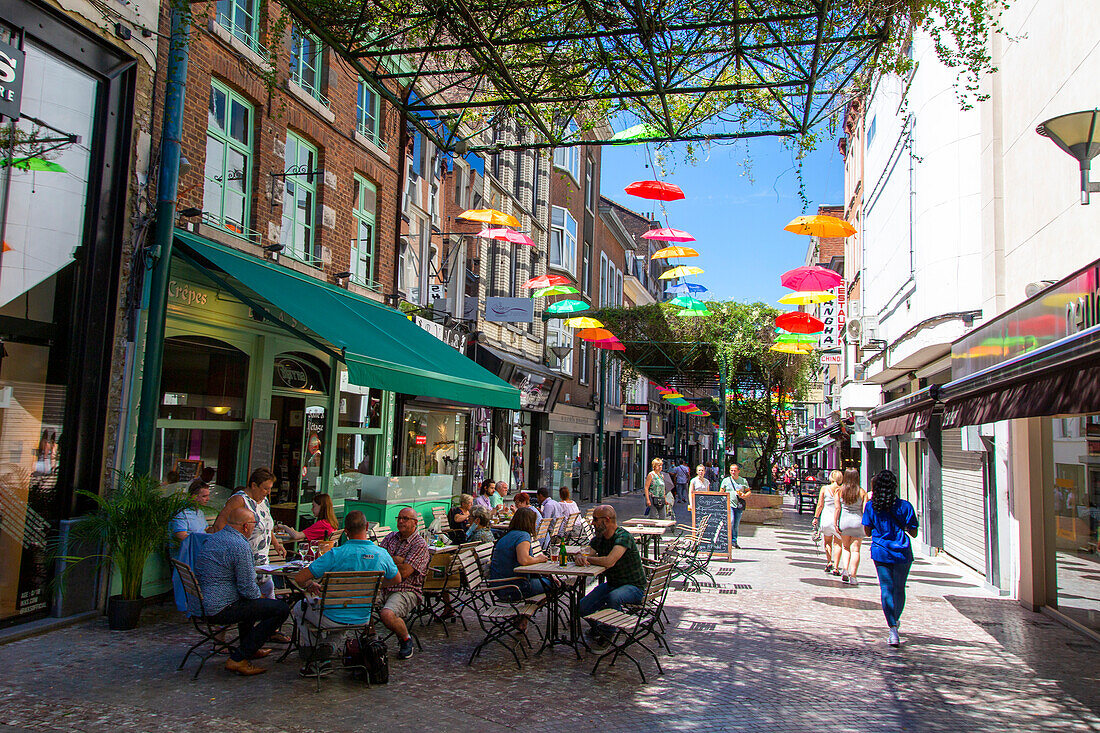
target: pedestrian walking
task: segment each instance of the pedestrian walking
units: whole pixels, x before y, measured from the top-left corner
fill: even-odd
[[[913,560],[913,555],[910,536],[915,537],[918,529],[918,521],[912,504],[897,497],[897,478],[890,470],[882,470],[872,480],[871,500],[866,504],[862,519],[865,535],[872,537],[871,558],[875,564],[880,586],[882,607],[889,629],[888,644],[897,647],[900,643],[899,624],[905,601],[905,585]]]
[[[751,495],[751,489],[748,483],[740,474],[740,465],[732,462],[729,467],[729,476],[723,479],[719,490],[731,493],[733,518],[731,525],[731,534],[732,546],[736,549],[742,549],[738,543],[739,531],[739,526],[743,512],[747,505],[745,497]]]
[[[671,474],[675,483],[675,491],[677,503],[687,503],[687,488],[690,472],[686,459],[680,459],[679,463],[673,467]]]
[[[654,458],[651,463],[651,470],[644,481],[644,492],[647,508],[656,519],[667,520],[666,505],[666,485],[662,474],[663,462],[661,458]]]
[[[698,491],[706,492],[710,490],[710,483],[705,477],[705,472],[706,468],[704,464],[699,464],[696,468],[696,475],[692,478],[688,488],[689,500],[689,508],[693,510],[694,504],[694,494]]]
[[[840,538],[835,528],[835,513],[838,491],[843,478],[843,473],[835,469],[830,475],[831,482],[822,486],[819,492],[819,497],[813,521],[813,525],[822,537],[826,563],[824,571],[836,575],[840,574],[838,567],[841,548]]]
[[[843,475],[843,482],[837,495],[838,499],[834,513],[836,530],[840,536],[842,552],[847,552],[847,559],[841,570],[841,581],[853,585],[859,585],[856,577],[860,561],[860,553],[862,540],[865,535],[863,528],[863,513],[867,498],[867,492],[858,484],[859,474],[855,469],[846,469]]]

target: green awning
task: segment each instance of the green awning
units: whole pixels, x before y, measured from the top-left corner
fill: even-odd
[[[413,323],[400,312],[332,285],[256,258],[182,230],[176,230],[176,241],[285,313],[334,346],[347,366],[349,381],[358,385],[476,405],[520,410],[519,391]],[[202,261],[194,263],[208,271]]]

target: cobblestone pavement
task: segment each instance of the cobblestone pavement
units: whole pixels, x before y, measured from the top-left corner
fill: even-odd
[[[945,560],[917,560],[910,580],[900,649],[888,648],[871,564],[865,547],[863,583],[853,589],[826,575],[808,532],[808,518],[789,510],[776,526],[742,526],[741,545],[732,562],[715,563],[718,586],[699,593],[671,592],[668,601],[674,657],[662,657],[665,675],[643,660],[650,683],[644,685],[629,661],[590,677],[592,657],[579,661],[563,647],[529,660],[520,674],[504,649],[489,649],[469,667],[466,659],[480,635],[471,616],[469,632],[453,625],[447,640],[438,625],[419,631],[425,650],[404,663],[391,657],[391,683],[374,689],[334,674],[316,694],[313,682],[297,678],[295,663],[261,662],[272,671],[256,678],[232,677],[212,661],[197,682],[175,669],[191,634],[168,605],[147,609],[144,625],[136,632],[109,632],[102,619],[0,647],[0,731],[207,731],[236,729],[256,732],[478,730],[560,731],[563,727],[599,731],[673,730],[678,731],[909,731],[1100,730],[1099,646],[1049,619],[974,585]],[[638,514],[639,497],[615,499],[622,517]]]

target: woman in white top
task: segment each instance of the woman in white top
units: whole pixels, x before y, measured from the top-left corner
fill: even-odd
[[[696,475],[691,480],[688,487],[689,499],[689,508],[693,510],[694,506],[694,493],[698,491],[706,492],[710,490],[710,482],[705,477],[706,466],[700,463],[696,468]]]
[[[841,471],[835,470],[830,473],[831,483],[822,486],[813,522],[814,527],[819,529],[823,540],[823,548],[826,559],[825,572],[839,575],[839,557],[842,547],[839,535],[835,528],[835,514],[838,490],[844,475]]]
[[[840,574],[843,582],[858,585],[856,577],[860,560],[861,541],[864,536],[862,519],[864,507],[869,495],[859,484],[859,473],[854,469],[846,469],[843,475],[843,482],[839,488],[834,513],[834,526],[839,535],[843,550],[848,551],[848,559]]]
[[[577,504],[571,500],[571,493],[569,488],[562,486],[559,491],[560,504],[565,508],[566,512],[565,516],[572,514],[580,513],[580,510]]]

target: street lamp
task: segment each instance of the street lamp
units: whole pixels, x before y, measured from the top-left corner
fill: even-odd
[[[1089,181],[1089,171],[1092,159],[1100,153],[1100,108],[1058,116],[1041,123],[1036,129],[1037,133],[1050,139],[1061,149],[1078,161],[1081,175],[1081,205],[1089,204],[1090,193],[1100,193],[1100,184]]]

